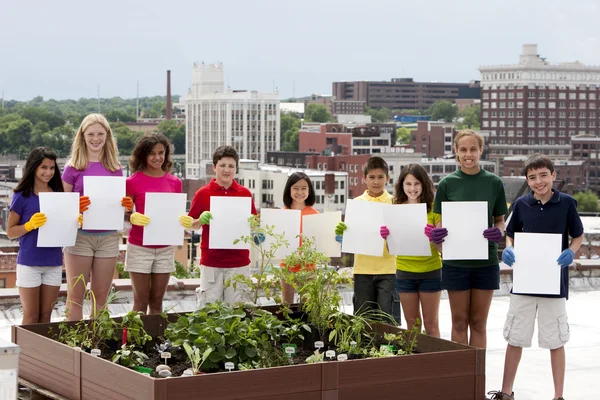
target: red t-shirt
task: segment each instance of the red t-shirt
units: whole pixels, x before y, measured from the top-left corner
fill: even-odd
[[[203,265],[218,268],[239,268],[250,264],[250,254],[249,250],[226,249],[209,249],[209,244],[210,224],[202,225],[201,252],[201,258],[200,263]],[[248,197],[252,198],[252,194],[247,188],[240,185],[233,179],[232,185],[227,189],[217,184],[214,178],[210,183],[198,190],[194,196],[188,215],[196,219],[205,211],[210,211],[210,197],[215,196],[240,197]],[[251,200],[252,214],[257,215],[254,200]]]

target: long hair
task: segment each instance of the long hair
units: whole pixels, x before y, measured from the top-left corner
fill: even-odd
[[[407,202],[408,198],[403,188],[404,181],[409,174],[414,176],[421,184],[422,188],[422,192],[418,199],[420,203],[426,203],[427,209],[427,213],[431,211],[432,204],[434,200],[434,185],[424,168],[418,164],[409,164],[402,169],[398,181],[396,182],[395,189],[394,204],[402,204]]]
[[[161,169],[166,172],[170,172],[173,163],[172,162],[170,157],[171,151],[171,144],[166,136],[162,134],[145,134],[138,140],[130,158],[129,162],[132,173],[142,171],[147,168],[147,158],[156,144],[161,144],[164,146],[165,150],[164,160]]]
[[[66,164],[78,170],[85,170],[89,164],[88,151],[84,135],[87,129],[94,124],[99,124],[106,130],[106,138],[105,143],[100,155],[100,160],[104,168],[113,172],[119,170],[121,167],[118,161],[118,151],[117,144],[109,124],[105,117],[100,114],[89,114],[82,121],[74,137],[71,150],[71,154]]]
[[[305,173],[301,172],[296,172],[290,175],[285,186],[283,196],[283,202],[286,207],[291,208],[293,201],[291,194],[291,187],[299,181],[304,180],[307,182],[309,191],[308,197],[305,201],[305,206],[313,206],[316,200],[315,191],[312,183],[310,179]]]
[[[49,159],[54,161],[55,167],[54,175],[47,185],[55,192],[63,192],[64,190],[61,178],[61,174],[56,161],[58,156],[51,150],[45,147],[36,147],[29,154],[25,165],[22,178],[14,190],[15,193],[20,192],[27,198],[34,190],[36,169],[40,166],[44,159]]]

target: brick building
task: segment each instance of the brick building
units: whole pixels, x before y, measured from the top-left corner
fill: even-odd
[[[442,100],[452,101],[463,98],[474,99],[480,98],[480,88],[479,81],[473,81],[469,83],[416,82],[411,78],[395,78],[390,81],[366,81],[344,82],[334,82],[332,88],[333,96],[338,100],[352,100],[365,101],[369,107],[395,109],[413,109],[424,110],[430,107],[435,101]]]
[[[557,182],[564,179],[566,184],[563,188],[562,191],[569,193],[585,190],[586,176],[588,172],[587,169],[587,163],[583,160],[552,160],[557,174]],[[503,167],[501,171],[503,176],[523,176],[523,165],[528,156],[512,156],[504,158]]]
[[[600,66],[587,66],[579,62],[552,64],[537,54],[537,44],[525,44],[518,64],[480,67],[481,77],[481,128],[490,132],[489,158],[501,161],[504,157],[514,155],[530,155],[536,152],[544,153],[556,159],[569,159],[571,150],[571,138],[577,135],[585,134],[600,135]]]
[[[600,193],[600,156],[599,152],[600,148],[600,137],[589,135],[582,135],[580,136],[576,136],[571,139],[571,145],[572,159],[577,160],[584,161],[587,167],[584,175],[581,180],[584,182],[583,189],[590,189]]]
[[[343,124],[307,123],[302,126],[298,132],[299,140],[299,152],[314,152],[318,153],[329,152],[335,154],[350,154],[352,146],[352,134],[346,131]]]
[[[453,154],[453,142],[456,132],[454,123],[423,121],[417,122],[417,129],[412,131],[410,138],[410,144],[414,151],[422,153],[424,157],[439,158]]]
[[[343,115],[349,114],[350,115],[359,115],[364,113],[366,105],[366,102],[361,100],[340,100],[334,99],[331,103],[331,112],[334,116],[342,114]]]

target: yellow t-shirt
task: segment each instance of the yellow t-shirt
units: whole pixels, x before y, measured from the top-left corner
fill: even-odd
[[[421,273],[433,271],[442,268],[442,263],[440,254],[431,242],[430,244],[431,252],[431,256],[396,256],[396,267],[398,270],[416,273]],[[435,226],[436,224],[440,222],[441,218],[440,214],[433,213],[433,209],[427,213],[427,223]]]
[[[356,274],[374,275],[385,274],[395,274],[396,267],[395,264],[395,256],[391,255],[387,249],[387,247],[384,242],[384,252],[383,256],[355,255],[353,273]],[[392,204],[393,196],[386,191],[378,197],[371,197],[366,190],[361,196],[354,199],[377,202]]]

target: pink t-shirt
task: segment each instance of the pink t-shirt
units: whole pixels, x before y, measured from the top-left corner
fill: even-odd
[[[126,194],[133,199],[135,207],[135,211],[144,214],[145,208],[145,194],[149,192],[154,193],[182,193],[182,183],[180,179],[168,173],[160,177],[152,177],[147,175],[142,172],[136,172],[126,180]],[[143,227],[133,225],[130,231],[128,241],[132,244],[142,246],[143,240]],[[151,248],[161,248],[169,246],[144,246]]]
[[[84,176],[123,176],[122,168],[120,168],[114,172],[106,169],[101,162],[89,162],[88,167],[84,170],[78,170],[70,166],[66,166],[62,174],[62,180],[67,183],[73,186],[73,192],[78,192],[82,197],[84,194],[84,188],[83,186]]]

